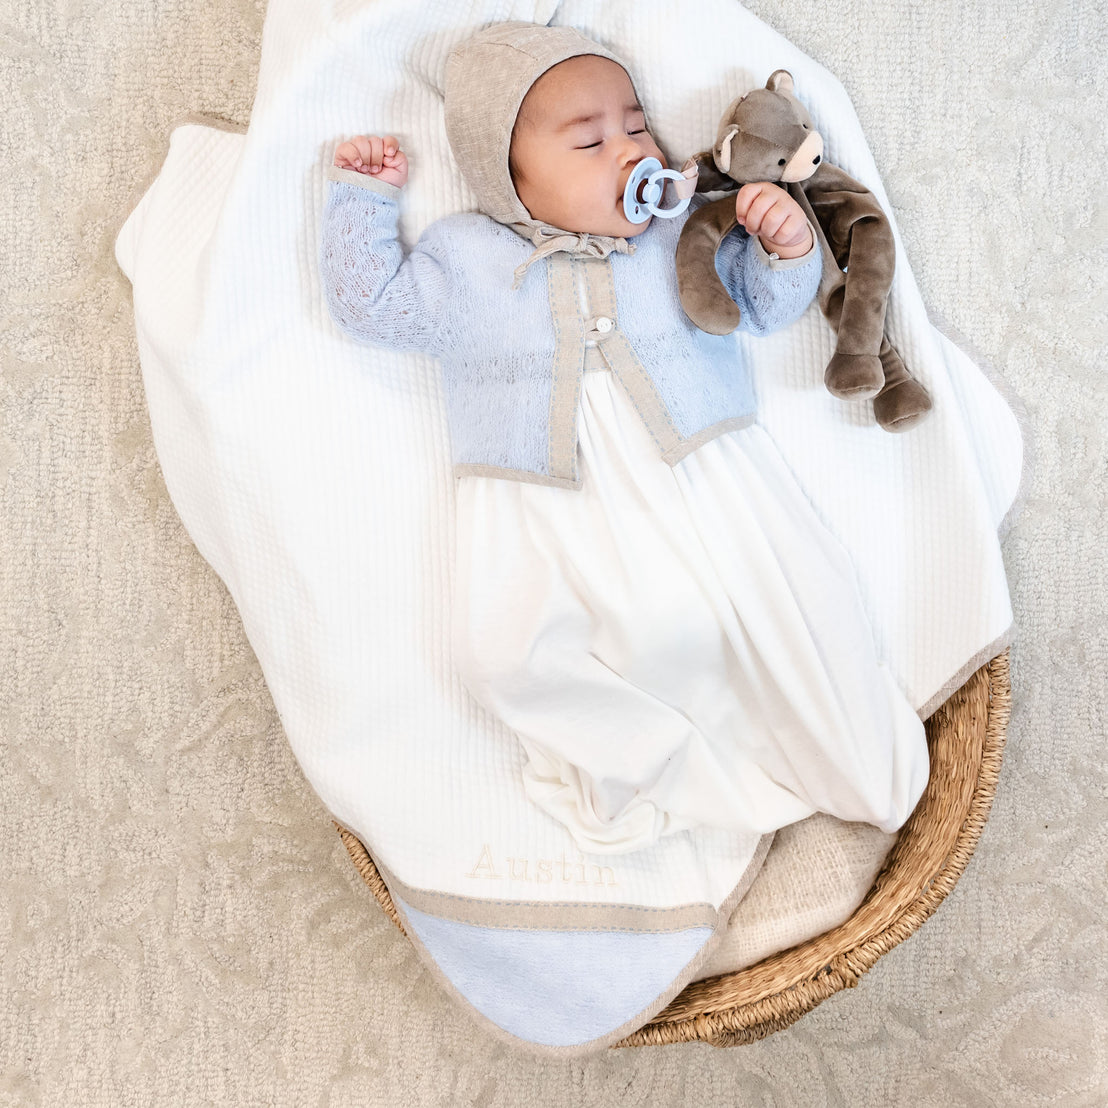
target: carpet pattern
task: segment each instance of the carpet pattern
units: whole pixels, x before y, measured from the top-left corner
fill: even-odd
[[[963,878],[933,918],[864,977],[788,1029],[750,1046],[719,1050],[699,1044],[621,1051],[588,1061],[542,1064],[475,1036],[374,901],[293,757],[238,616],[222,584],[195,550],[170,503],[153,449],[135,343],[130,289],[111,253],[117,230],[161,164],[173,125],[191,111],[248,122],[265,16],[262,0],[10,1],[0,9],[0,78],[6,112],[0,147],[0,613],[0,1105],[713,1105],[1101,1105],[1108,1102],[1108,981],[1104,937],[1107,808],[1104,693],[1108,633],[1104,578],[1108,491],[1106,291],[1108,216],[1102,185],[1108,25],[1100,0],[1026,6],[826,2],[822,6],[752,0],[746,5],[841,79],[861,118],[933,321],[1023,401],[1031,451],[1023,506],[1003,540],[1018,628],[1011,654],[1013,713],[992,816]]]

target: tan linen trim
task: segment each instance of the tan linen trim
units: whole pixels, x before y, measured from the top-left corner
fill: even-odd
[[[376,179],[367,174],[330,165],[326,168],[325,175],[326,179],[358,185],[394,199],[398,198],[402,193],[402,189],[387,182]]]
[[[993,642],[976,653],[949,678],[943,685],[917,712],[922,721],[926,721],[955,692],[963,686],[980,667],[989,663],[1011,645],[1015,627],[1013,623]]]
[[[795,258],[783,259],[776,255],[767,252],[758,237],[754,236],[756,254],[761,260],[772,269],[781,270],[795,268],[804,264],[809,260],[815,250],[818,237],[809,219],[809,226],[812,236],[812,243],[808,251],[804,254]]]
[[[171,130],[183,125],[198,125],[230,133],[245,134],[248,129],[248,125],[226,120],[221,117],[193,111],[186,114],[171,126]]]
[[[604,359],[597,344],[595,343],[586,346],[584,365],[584,372],[597,371],[610,372],[610,368]]]
[[[649,375],[635,354],[619,326],[611,261],[606,259],[600,262],[584,262],[590,311],[595,317],[606,316],[614,321],[615,326],[597,346],[629,397],[659,449],[663,455],[680,447],[681,438]]]
[[[529,471],[476,463],[458,463],[453,466],[454,477],[475,476],[514,480],[541,485],[577,489],[581,487],[581,480],[549,476]]]
[[[546,930],[550,931],[615,930],[648,933],[665,933],[696,927],[716,927],[720,913],[709,903],[694,903],[668,907],[642,906],[625,903],[590,903],[572,900],[515,900],[493,897],[473,897],[433,890],[420,889],[407,885],[375,860],[392,895],[423,912],[455,922],[506,930]],[[568,856],[579,852],[563,850],[558,858],[543,860],[551,862],[552,886],[564,889],[565,896],[586,888],[595,890],[618,885],[619,859],[608,862],[580,857],[573,861]],[[494,855],[487,843],[481,857],[494,857],[501,880],[507,880],[511,865],[504,855]],[[496,878],[487,878],[486,883],[496,883]]]
[[[577,463],[577,415],[584,361],[584,325],[576,293],[574,265],[579,264],[571,255],[561,253],[547,258],[548,295],[556,342],[553,364],[547,432],[548,442],[548,468],[552,476],[579,483]]]
[[[725,433],[747,427],[755,422],[757,416],[753,413],[746,416],[732,417],[705,428],[689,438],[681,440],[677,445],[663,454],[663,459],[672,466],[683,458],[709,441]]]

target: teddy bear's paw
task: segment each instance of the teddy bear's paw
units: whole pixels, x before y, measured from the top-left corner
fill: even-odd
[[[825,372],[825,384],[829,392],[836,397],[852,400],[871,399],[877,396],[885,382],[884,370],[879,356],[864,354],[848,354],[836,352],[831,359]]]
[[[900,433],[908,430],[920,423],[932,409],[932,402],[928,393],[916,380],[909,378],[882,392],[874,401],[874,413],[877,423],[886,430],[895,433]]]

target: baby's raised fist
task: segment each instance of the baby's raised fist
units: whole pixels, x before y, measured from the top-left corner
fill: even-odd
[[[787,190],[772,182],[753,182],[742,185],[736,197],[736,218],[749,234],[758,236],[767,251],[776,251],[782,259],[804,255],[813,245],[813,235],[806,215],[798,203]]]
[[[403,187],[408,177],[408,162],[405,154],[401,151],[398,140],[393,136],[360,135],[339,145],[334,156],[334,167],[360,172],[398,187]]]

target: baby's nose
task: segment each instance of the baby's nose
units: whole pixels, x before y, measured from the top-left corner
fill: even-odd
[[[625,195],[628,184],[637,162],[632,162],[624,168],[620,175],[620,183],[619,194],[621,197]]]
[[[645,156],[639,146],[628,136],[627,143],[620,150],[618,156],[618,163],[620,170],[620,176],[621,186],[625,188],[628,180],[638,163],[642,161]]]

